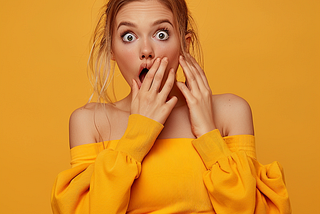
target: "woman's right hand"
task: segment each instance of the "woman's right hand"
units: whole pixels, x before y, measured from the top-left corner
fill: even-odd
[[[168,64],[168,60],[166,57],[162,59],[156,59],[153,65],[150,69],[145,78],[140,88],[140,90],[137,83],[133,78],[132,91],[131,114],[139,114],[154,120],[162,124],[164,124],[169,115],[177,102],[177,97],[171,97],[168,101],[168,96],[174,84],[175,80],[175,73],[174,69],[170,69],[167,80],[161,90],[160,89],[164,74]]]

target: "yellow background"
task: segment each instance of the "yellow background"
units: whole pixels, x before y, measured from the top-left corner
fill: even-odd
[[[319,209],[319,170],[320,154],[319,127],[320,79],[320,51],[319,0],[283,1],[242,1],[190,0],[189,5],[197,22],[205,56],[205,69],[214,93],[234,93],[245,98],[250,104],[253,110],[258,158],[263,165],[278,159],[285,169],[286,180],[294,213],[317,213]],[[0,89],[1,93],[0,118],[1,123],[0,132],[0,213],[51,213],[50,202],[50,191],[56,175],[69,167],[68,128],[68,120],[72,111],[86,103],[91,93],[91,88],[86,75],[86,63],[90,38],[96,18],[97,11],[101,4],[101,0],[64,1],[60,0],[50,1],[30,0],[32,1],[0,1],[0,30],[1,68]],[[123,89],[124,83],[117,84],[118,94],[120,98],[128,92],[128,88]]]

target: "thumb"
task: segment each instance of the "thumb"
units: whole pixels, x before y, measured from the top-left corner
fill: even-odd
[[[179,89],[185,98],[188,104],[189,103],[190,103],[191,100],[194,100],[194,97],[188,88],[185,83],[180,82],[176,82],[176,84]]]
[[[170,106],[171,111],[173,109],[176,104],[178,100],[179,99],[175,96],[171,97],[166,103]]]

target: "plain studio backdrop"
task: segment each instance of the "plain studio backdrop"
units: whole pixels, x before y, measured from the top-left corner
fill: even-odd
[[[319,183],[320,142],[318,137],[320,126],[320,86],[320,28],[319,24],[320,5],[318,0],[282,1],[271,0],[247,1],[187,0],[191,11],[197,23],[205,57],[205,71],[209,80],[213,93],[234,93],[246,99],[252,107],[255,129],[257,153],[259,161],[264,165],[276,160],[283,166],[294,213],[317,213],[319,209]],[[30,0],[32,1],[0,1],[0,34],[1,66],[0,91],[1,95],[0,116],[1,125],[0,130],[0,170],[0,212],[8,214],[27,213],[51,213],[50,200],[51,188],[58,173],[69,168],[68,119],[73,110],[85,104],[91,94],[91,89],[86,72],[86,66],[89,50],[89,42],[97,17],[97,12],[102,4],[101,0],[64,1],[60,0],[50,1]],[[119,100],[130,91],[118,71],[115,77],[120,83],[115,87]]]

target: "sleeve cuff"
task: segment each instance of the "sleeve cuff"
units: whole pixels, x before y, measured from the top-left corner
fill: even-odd
[[[229,149],[232,153],[244,151],[248,156],[254,159],[257,159],[256,155],[255,142],[255,137],[252,135],[232,135],[234,136],[229,136],[223,137],[223,138]]]
[[[164,126],[160,123],[144,116],[137,114],[133,114],[129,116],[128,125],[124,135],[119,141],[117,145],[115,150],[127,153],[129,155],[138,161],[141,162],[145,156],[149,151],[152,148],[153,144],[162,130]]]
[[[216,130],[211,131],[192,141],[192,143],[194,147],[200,156],[205,165],[207,169],[211,169],[214,164],[220,159],[227,156],[231,155],[231,152],[224,141],[218,129],[214,129]]]

